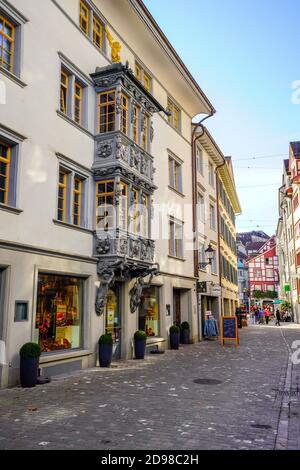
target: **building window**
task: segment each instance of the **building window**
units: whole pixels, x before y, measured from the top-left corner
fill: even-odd
[[[83,84],[75,75],[64,66],[62,64],[61,68],[60,91],[60,111],[81,126],[85,126],[84,117],[86,105],[86,93],[87,85]]]
[[[170,125],[174,127],[176,130],[180,131],[180,110],[169,97],[168,99],[168,103],[167,107],[168,111],[170,114],[168,117],[168,121]]]
[[[75,82],[74,93],[74,118],[77,123],[81,125],[82,123],[82,106],[83,92],[83,88],[79,83]]]
[[[85,189],[87,178],[79,174],[74,170],[68,169],[60,165],[59,172],[58,192],[57,211],[57,217],[58,221],[67,223],[82,227],[86,227],[85,214]]]
[[[138,189],[134,188],[132,188],[131,193],[132,197],[131,197],[130,218],[131,222],[130,231],[135,234],[139,234],[140,232],[140,222],[139,217],[140,219],[139,206],[139,201],[140,193]]]
[[[170,155],[168,160],[169,166],[169,185],[174,189],[180,192],[182,192],[182,164],[177,161],[172,157]]]
[[[212,259],[211,266],[211,273],[216,274],[217,274],[218,270],[217,269],[217,263],[216,252],[215,252]]]
[[[16,32],[15,27],[4,15],[0,13],[0,66],[13,73],[14,69],[15,40],[15,34]]]
[[[82,197],[82,193],[83,181],[76,176],[74,178],[73,199],[73,224],[79,226],[81,225],[81,217]]]
[[[146,238],[149,237],[149,196],[144,193],[142,193],[141,200],[141,206],[142,211],[141,218],[141,235]]]
[[[115,131],[116,125],[116,96],[115,91],[102,92],[104,93],[99,94],[98,104],[99,108],[99,133],[103,133]]]
[[[67,216],[66,212],[67,198],[67,181],[68,175],[65,170],[61,169],[59,172],[59,176],[58,195],[58,210],[57,217],[59,221],[64,222],[66,221]]]
[[[64,114],[68,114],[68,97],[69,81],[69,77],[65,72],[64,70],[61,70],[61,82],[60,101],[60,109]]]
[[[120,183],[120,193],[119,216],[119,225],[120,229],[127,230],[128,226],[128,188],[126,184],[124,183]]]
[[[259,279],[257,280],[261,279],[262,275],[262,270],[259,268],[254,268],[253,271],[253,275],[254,279]]]
[[[145,89],[149,92],[151,91],[151,79],[148,74],[147,75],[144,71],[144,77],[143,84]]]
[[[139,144],[139,108],[135,105],[133,105],[132,112],[133,112],[132,123],[132,140],[137,144]]]
[[[151,93],[152,83],[152,79],[148,73],[143,69],[141,65],[136,62],[135,65],[135,75],[137,79],[138,80],[142,83],[145,89],[150,93]]]
[[[216,230],[216,218],[215,207],[216,206],[210,205],[210,228],[214,230]]]
[[[197,148],[197,157],[196,155],[197,163],[197,170],[203,177],[204,173],[204,168],[203,153],[201,149]]]
[[[121,116],[121,129],[124,134],[127,134],[128,130],[128,99],[126,95],[122,94],[121,103],[122,101]]]
[[[267,268],[266,271],[266,278],[272,278],[273,280],[274,276],[274,272],[272,268]]]
[[[205,221],[205,200],[204,196],[200,193],[198,193],[198,213],[199,221],[200,221],[204,223]]]
[[[9,204],[9,180],[11,160],[11,147],[7,144],[0,140],[0,203],[5,204]]]
[[[107,230],[115,228],[114,217],[114,194],[115,196],[114,187],[114,183],[113,179],[108,181],[102,181],[97,183],[96,188],[96,198],[97,212],[96,219],[97,229]]]
[[[211,162],[209,162],[209,183],[213,188],[215,185],[214,170],[213,166]]]
[[[169,223],[169,254],[174,257],[183,258],[183,223],[172,220],[170,220]]]
[[[141,139],[141,146],[144,150],[148,150],[149,131],[149,119],[147,115],[145,114],[143,114],[142,120]]]
[[[93,21],[93,41],[95,45],[101,49],[103,48],[103,26],[102,24],[96,16],[94,14]]]
[[[48,274],[39,274],[38,279],[37,306],[35,332],[35,341],[39,343],[43,353],[59,350],[77,349],[82,346],[82,310],[83,280],[79,278]]]
[[[141,299],[141,303],[139,309],[139,330],[144,331],[148,337],[159,336],[159,287],[155,286],[151,286],[143,289]]]
[[[89,34],[89,7],[82,1],[80,1],[80,27],[83,32],[87,35]]]
[[[203,242],[199,242],[199,246],[198,257],[199,263],[205,263],[206,261],[205,244]]]

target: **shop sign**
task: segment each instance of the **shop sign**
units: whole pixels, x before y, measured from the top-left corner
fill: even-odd
[[[197,284],[197,293],[206,293],[207,291],[207,282],[202,282],[198,281]]]

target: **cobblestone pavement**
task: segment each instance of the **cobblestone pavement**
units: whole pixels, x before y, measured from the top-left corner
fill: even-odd
[[[184,346],[178,351],[168,351],[163,355],[148,355],[145,361],[124,361],[109,369],[91,369],[66,377],[57,378],[47,385],[40,385],[32,389],[17,388],[0,391],[0,449],[143,449],[150,450],[237,449],[300,449],[299,396],[300,364],[292,367],[289,358],[290,348],[294,340],[300,339],[300,327],[285,324],[282,328],[271,326],[252,326],[241,331],[241,344],[238,350],[233,346],[222,347],[217,341],[205,341],[200,344]],[[193,383],[195,379],[213,379],[220,382],[208,385]]]

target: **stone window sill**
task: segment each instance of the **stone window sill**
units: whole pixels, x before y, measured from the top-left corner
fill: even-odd
[[[57,110],[57,115],[64,120],[72,125],[76,128],[84,133],[88,136],[94,139],[94,135],[86,129],[86,128],[79,124],[71,118],[59,110]]]
[[[76,230],[91,234],[95,233],[94,232],[94,231],[84,227],[78,226],[65,222],[60,221],[56,219],[53,219],[54,224],[67,228]]]
[[[17,215],[21,214],[24,211],[22,210],[12,206],[7,205],[0,203],[0,210],[2,210],[13,213]]]
[[[57,353],[57,351],[46,353],[42,353],[39,363],[43,364],[74,358],[91,355],[92,353],[88,350],[80,349],[82,350],[76,350],[72,351],[68,350],[62,350],[61,352]]]
[[[184,198],[185,196],[182,192],[173,187],[169,185],[168,184],[168,188],[174,192],[178,195]]]
[[[4,68],[0,66],[0,72],[12,81],[18,85],[22,88],[24,88],[28,85],[24,82],[17,76],[11,72],[10,72]]]
[[[179,261],[185,262],[186,260],[185,258],[179,257],[172,255],[168,254],[168,257]]]

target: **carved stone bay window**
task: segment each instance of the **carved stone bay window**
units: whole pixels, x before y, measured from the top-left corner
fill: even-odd
[[[97,96],[98,124],[98,131],[95,137],[95,152],[93,170],[96,186],[96,228],[94,242],[94,253],[98,258],[98,273],[100,281],[96,302],[96,311],[99,316],[103,313],[109,287],[116,280],[137,280],[130,292],[130,304],[132,313],[137,309],[143,289],[148,283],[142,279],[150,276],[149,280],[160,271],[158,266],[154,264],[155,252],[154,242],[151,238],[151,221],[153,192],[157,189],[154,183],[154,158],[151,153],[151,146],[154,136],[152,117],[155,112],[166,112],[164,109],[136,77],[127,64],[115,63],[109,66],[97,69],[91,76],[94,82]]]

